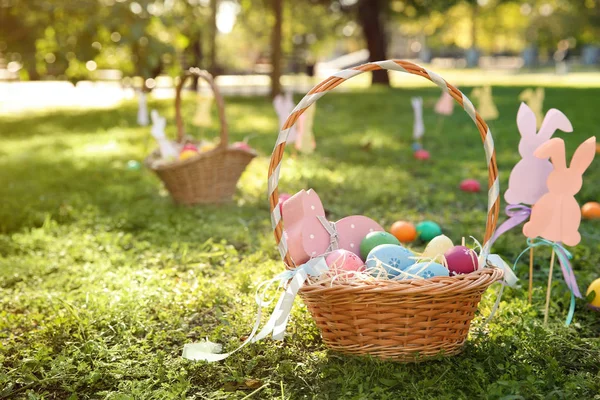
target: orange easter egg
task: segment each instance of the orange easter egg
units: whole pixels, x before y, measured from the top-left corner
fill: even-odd
[[[596,151],[599,155],[600,154],[600,143],[596,145]]]
[[[600,219],[600,203],[596,202],[589,202],[585,204],[584,204],[581,210],[583,218],[588,219]]]
[[[404,243],[411,242],[415,240],[417,236],[417,232],[415,227],[412,223],[404,221],[397,221],[391,226],[390,231],[399,241]]]

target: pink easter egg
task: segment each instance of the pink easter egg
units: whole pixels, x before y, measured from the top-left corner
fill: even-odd
[[[451,276],[470,273],[476,271],[478,268],[478,257],[475,251],[464,246],[455,246],[449,250],[444,254],[447,264],[447,266]]]
[[[419,160],[427,160],[431,157],[430,156],[429,152],[423,149],[420,149],[414,152],[414,157]]]
[[[475,193],[476,192],[480,192],[481,188],[479,181],[472,179],[464,179],[460,184],[460,188],[462,191]]]
[[[190,143],[187,144],[183,146],[182,152],[186,150],[197,152],[199,152],[198,148],[194,145]]]
[[[364,268],[364,264],[360,257],[354,253],[344,249],[338,249],[330,253],[326,258],[326,262],[329,268],[335,271],[359,271]]]
[[[236,142],[232,144],[233,149],[234,148],[239,149],[247,151],[252,151],[252,149],[250,145],[247,144],[249,143],[243,142]]]

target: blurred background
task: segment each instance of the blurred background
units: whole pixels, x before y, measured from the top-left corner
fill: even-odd
[[[201,67],[216,75],[225,94],[278,94],[283,85],[293,91],[303,91],[319,78],[338,70],[373,60],[396,58],[415,60],[439,70],[466,71],[449,79],[460,84],[479,84],[467,78],[487,81],[485,71],[494,71],[494,79],[515,81],[519,74],[543,73],[542,81],[551,84],[567,79],[594,84],[600,56],[600,2],[596,0],[480,0],[458,1],[436,0],[53,0],[0,0],[0,108],[6,111],[55,105],[108,105],[135,96],[133,89],[145,90],[160,98],[172,96],[173,78],[191,66]],[[372,83],[390,85],[388,73],[373,74]]]

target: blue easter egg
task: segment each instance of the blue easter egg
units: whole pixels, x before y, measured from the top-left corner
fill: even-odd
[[[414,257],[414,255],[411,251],[400,245],[390,244],[381,244],[372,249],[368,254],[366,262],[367,268],[373,268],[380,264],[387,271],[390,278],[396,276],[416,262],[410,257]],[[375,274],[378,272],[374,271],[372,272]]]
[[[414,151],[421,150],[423,148],[421,144],[418,142],[414,142],[412,145],[413,152]]]
[[[419,277],[427,279],[432,278],[438,276],[443,276],[448,277],[449,273],[448,269],[442,265],[438,263],[430,262],[421,262],[413,265],[406,269],[402,275],[397,279],[415,279],[415,277]]]

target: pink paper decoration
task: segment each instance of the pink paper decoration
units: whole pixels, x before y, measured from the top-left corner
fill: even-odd
[[[434,110],[438,114],[447,116],[452,115],[455,102],[451,95],[447,92],[443,92],[441,96],[436,103]]]
[[[281,94],[277,95],[273,100],[273,105],[279,120],[279,129],[281,130],[284,124],[288,117],[294,109],[295,106],[293,100],[293,96],[291,92],[288,92],[283,95]],[[290,128],[287,140],[287,144],[295,143],[297,138],[297,131],[296,124]]]
[[[531,205],[536,203],[548,190],[546,182],[553,169],[552,163],[546,158],[535,157],[534,153],[539,147],[550,139],[556,130],[567,132],[572,132],[573,128],[567,117],[560,111],[556,109],[551,109],[547,112],[540,129],[536,135],[536,117],[534,113],[525,103],[521,103],[517,117],[517,125],[522,138],[519,144],[519,152],[522,158],[515,166],[511,172],[509,180],[509,187],[505,194],[505,200],[510,204],[524,204]]]
[[[534,153],[537,158],[550,158],[554,167],[547,180],[549,192],[542,197],[533,207],[530,221],[524,225],[523,231],[524,235],[530,238],[541,237],[549,241],[560,242],[570,246],[577,245],[580,241],[581,237],[578,231],[581,218],[581,210],[574,196],[582,187],[582,175],[591,163],[595,155],[596,137],[591,137],[581,144],[575,152],[569,168],[566,165],[565,149],[564,140],[557,138],[552,139],[538,148]]]
[[[334,223],[328,222],[325,217],[325,212],[321,200],[313,189],[300,191],[283,203],[283,214],[284,232],[290,256],[297,266],[303,264],[311,258],[339,248],[347,250],[359,256],[360,243],[367,233],[374,231],[385,231],[382,227],[374,221],[364,216],[352,216],[344,218]],[[338,232],[333,235],[329,232]]]

